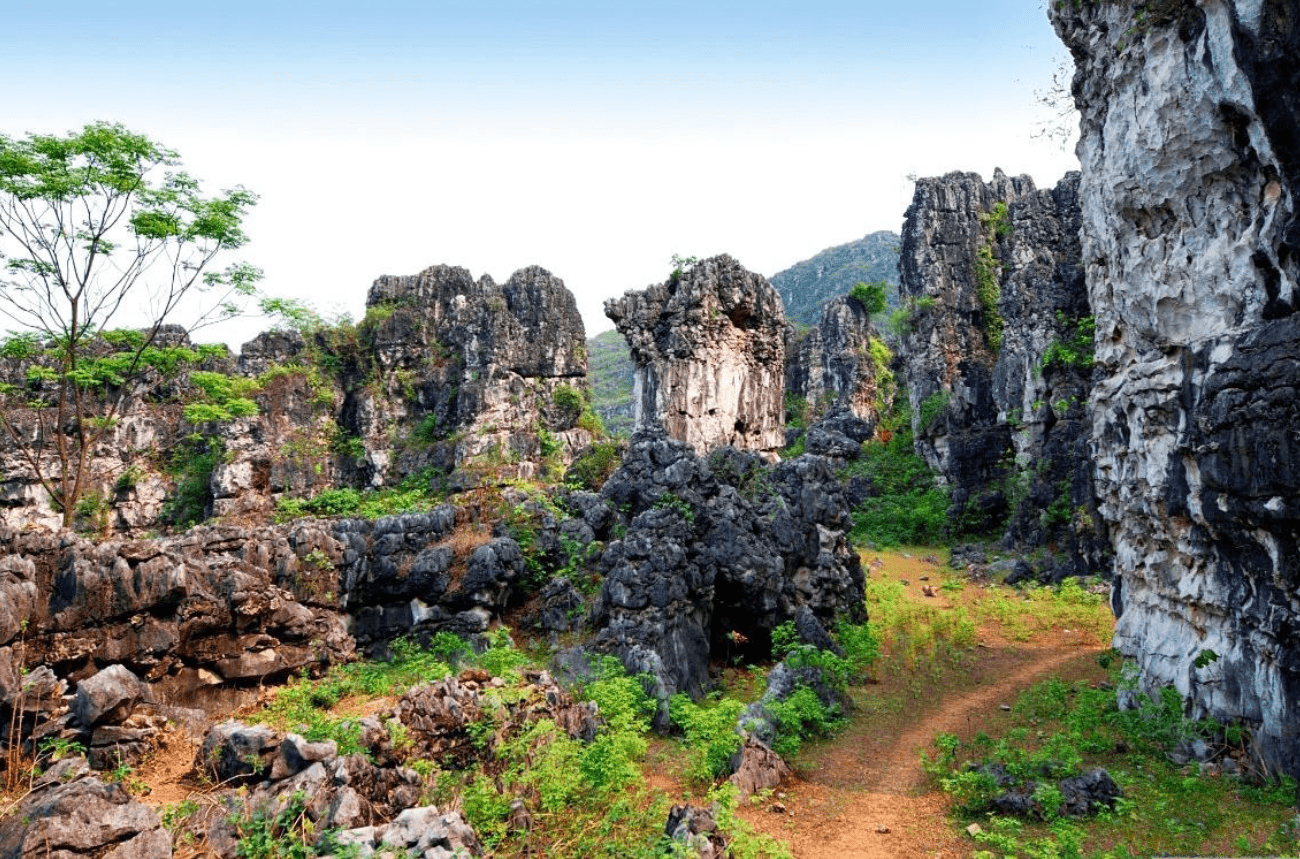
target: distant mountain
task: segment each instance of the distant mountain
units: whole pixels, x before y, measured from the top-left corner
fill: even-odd
[[[783,299],[787,319],[803,326],[815,325],[820,319],[823,305],[831,298],[848,293],[857,282],[885,281],[891,285],[888,295],[890,310],[898,305],[898,268],[901,240],[900,235],[887,231],[878,231],[870,234],[859,240],[827,249],[773,276],[770,280]]]
[[[608,330],[588,339],[588,378],[592,393],[593,407],[602,419],[608,432],[617,435],[630,435],[634,419],[633,396],[633,365],[627,344],[623,336],[616,330]]]

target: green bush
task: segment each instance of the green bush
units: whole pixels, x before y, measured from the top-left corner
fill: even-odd
[[[924,399],[920,404],[919,429],[921,433],[926,433],[946,410],[951,400],[951,392],[942,390],[934,393]]]
[[[848,474],[864,476],[871,481],[871,495],[853,511],[853,539],[859,545],[869,542],[882,547],[902,545],[933,545],[942,543],[948,538],[950,524],[948,514],[950,503],[947,488],[938,485],[927,463],[913,450],[913,437],[905,415],[897,422],[898,428],[887,441],[869,441],[864,444],[859,460],[848,469]]]
[[[829,736],[843,724],[843,711],[836,705],[826,706],[812,688],[800,685],[785,699],[768,703],[765,708],[777,726],[777,735],[772,748],[783,757],[789,758],[798,753],[804,740],[811,738]]]
[[[598,491],[611,474],[616,470],[619,464],[619,443],[612,441],[597,441],[579,454],[574,460],[565,474],[564,483],[574,488],[592,491]]]
[[[849,294],[851,298],[857,301],[870,316],[875,316],[884,312],[887,307],[887,294],[888,284],[883,281],[871,283],[859,282],[853,286]]]
[[[683,732],[685,745],[691,754],[686,770],[688,778],[698,783],[711,783],[715,778],[728,774],[731,757],[741,748],[742,738],[736,729],[738,720],[745,708],[744,702],[731,698],[725,698],[703,705],[694,703],[682,692],[670,698],[669,707],[670,718]]]
[[[211,488],[211,477],[214,469],[225,453],[224,442],[218,438],[210,438],[194,433],[182,440],[164,466],[164,471],[176,481],[173,493],[164,503],[159,516],[163,521],[175,527],[185,528],[202,521],[213,498]]]
[[[1084,371],[1091,370],[1095,362],[1095,318],[1089,315],[1073,320],[1067,318],[1059,309],[1056,314],[1057,320],[1063,331],[1062,337],[1052,341],[1045,350],[1036,368],[1039,373],[1051,368],[1077,368]]]

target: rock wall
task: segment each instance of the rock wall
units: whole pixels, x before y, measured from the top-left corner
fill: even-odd
[[[537,477],[543,466],[542,429],[552,433],[560,451],[559,466],[591,441],[591,432],[577,425],[584,408],[586,365],[585,331],[573,297],[561,280],[538,266],[517,271],[501,286],[485,275],[476,282],[464,268],[435,266],[411,277],[382,277],[372,286],[367,301],[367,324],[354,365],[349,366],[340,423],[356,433],[365,445],[364,477],[376,486],[434,465],[438,470],[478,469],[480,479]]]
[[[616,651],[632,673],[647,672],[658,679],[663,699],[681,690],[696,698],[709,687],[709,659],[720,657],[762,658],[770,653],[771,629],[805,610],[828,625],[839,616],[865,621],[863,571],[848,538],[852,524],[843,487],[825,458],[803,455],[768,468],[755,453],[720,447],[705,458],[696,456],[690,446],[657,433],[640,433],[635,438],[619,470],[606,483],[600,492],[620,518],[624,534],[606,547],[599,565],[604,577],[593,615],[597,643]]]
[[[447,630],[468,638],[485,631],[509,604],[514,584],[524,572],[524,555],[513,539],[472,529],[467,512],[444,504],[427,513],[366,519],[302,520],[271,527],[199,526],[176,538],[91,542],[66,532],[60,535],[0,528],[0,712],[18,686],[20,671],[45,666],[74,683],[109,665],[122,665],[150,684],[158,701],[193,708],[240,687],[279,681],[299,671],[349,659],[359,648],[380,653],[392,638]]]
[[[325,326],[305,334],[271,330],[245,344],[237,360],[228,353],[208,356],[188,369],[234,376],[258,405],[257,415],[194,423],[185,417],[183,404],[205,401],[187,372],[131,400],[121,418],[91,452],[86,511],[77,524],[82,532],[140,534],[166,524],[184,524],[214,516],[246,523],[264,520],[281,497],[311,496],[325,488],[390,486],[417,475],[457,487],[559,471],[593,438],[587,412],[585,334],[574,300],[560,279],[537,267],[524,268],[499,287],[486,276],[475,282],[465,269],[435,266],[412,278],[381,277],[371,289],[365,318],[356,325]],[[17,445],[0,446],[0,521],[15,527],[62,524]],[[55,442],[35,411],[18,419],[41,458],[51,462]],[[36,359],[0,359],[0,380],[28,387],[27,372]],[[175,501],[185,480],[194,480],[188,517],[177,512]],[[210,473],[185,474],[185,468],[213,452]],[[166,345],[191,346],[184,332],[167,330]]]
[[[1028,547],[1052,544],[1065,551],[1054,575],[1105,572],[1104,538],[1095,509],[1088,458],[1085,409],[1092,368],[1089,303],[1080,265],[1078,174],[1069,174],[1054,189],[1038,190],[1028,176],[1010,178],[999,170],[988,184],[972,173],[919,180],[904,224],[900,293],[908,313],[902,351],[917,448],[951,486],[954,517],[964,528],[978,532],[1007,526],[1008,544]]]
[[[605,302],[605,312],[627,340],[636,366],[634,388],[637,430],[662,428],[671,437],[688,443],[700,454],[724,445],[773,454],[783,446],[785,320],[780,297],[764,277],[748,271],[728,255],[721,255],[694,264],[662,283]]]
[[[875,422],[880,404],[892,401],[893,390],[881,390],[881,383],[892,384],[892,377],[883,377],[879,369],[887,369],[890,356],[886,349],[873,358],[871,339],[879,336],[862,304],[849,296],[841,296],[826,303],[819,323],[797,342],[790,356],[786,371],[786,388],[789,393],[801,398],[818,412],[823,412],[835,405],[841,405],[862,421]],[[885,344],[881,340],[876,348],[883,349]]]
[[[1300,18],[1293,3],[1274,0],[1137,3],[1054,4],[1051,19],[1076,60],[1075,98],[1082,115],[1080,155],[1085,272],[1097,324],[1098,381],[1090,400],[1100,507],[1111,528],[1116,560],[1117,647],[1137,661],[1144,686],[1174,685],[1195,715],[1254,722],[1262,755],[1273,766],[1300,776],[1300,421],[1300,216]]]

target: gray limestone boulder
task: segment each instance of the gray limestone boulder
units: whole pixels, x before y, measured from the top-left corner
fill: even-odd
[[[123,720],[147,695],[147,687],[138,677],[122,665],[112,665],[78,683],[71,709],[78,723],[87,731],[101,724]]]
[[[0,822],[0,859],[70,859],[92,855],[115,859],[165,859],[172,856],[170,835],[163,827],[156,811],[133,798],[121,785],[106,783],[91,773],[84,759],[74,758],[57,763],[36,780],[31,791]]]

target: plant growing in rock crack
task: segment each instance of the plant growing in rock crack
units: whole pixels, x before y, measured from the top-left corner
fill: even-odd
[[[1007,203],[1000,201],[995,203],[990,212],[980,214],[979,218],[984,227],[984,233],[979,242],[973,263],[976,285],[976,294],[983,313],[983,330],[990,350],[995,354],[1001,349],[1004,323],[1000,308],[1001,294],[1000,282],[1001,265],[997,259],[994,250],[998,239],[1010,235],[1012,228],[1010,224]]]

